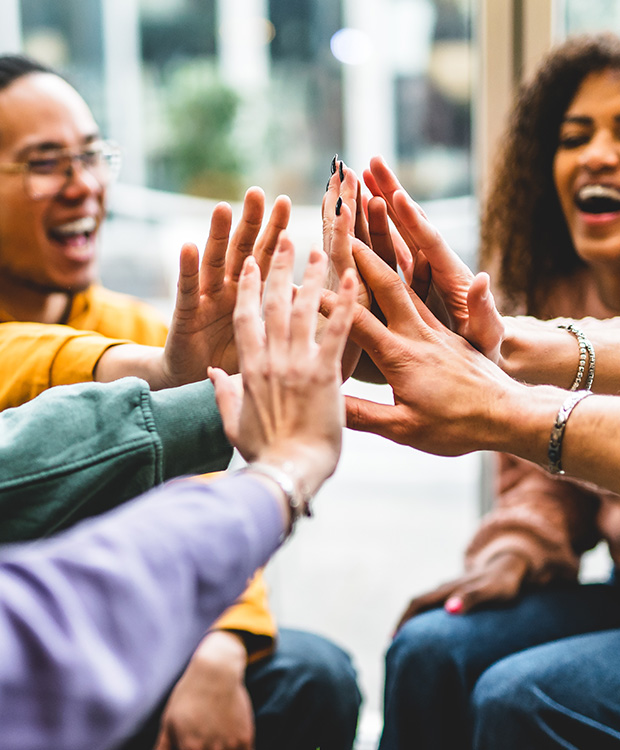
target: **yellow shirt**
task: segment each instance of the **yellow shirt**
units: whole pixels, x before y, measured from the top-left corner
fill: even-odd
[[[94,368],[104,352],[112,346],[125,343],[135,343],[152,346],[164,346],[168,329],[156,311],[140,300],[96,286],[92,287],[74,297],[66,326],[12,321],[0,309],[0,331],[0,410],[26,402],[52,386],[92,381]],[[243,638],[253,659],[272,649],[276,631],[275,623],[268,606],[267,593],[262,574],[258,573],[235,605],[228,609],[214,627],[238,632]]]

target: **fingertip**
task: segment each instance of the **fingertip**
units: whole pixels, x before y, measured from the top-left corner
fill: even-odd
[[[256,196],[254,197],[264,198],[265,195],[263,189],[259,186],[250,186],[246,191],[245,198]]]
[[[324,259],[327,259],[327,257],[323,250],[314,245],[311,248],[309,253],[308,262],[314,264],[320,262]]]
[[[385,160],[382,155],[377,154],[379,155],[372,156],[369,163],[370,165],[371,171],[374,167],[381,166],[386,166],[386,164]]]
[[[463,600],[457,596],[453,596],[445,601],[444,608],[447,613],[455,615],[463,612],[464,605]]]
[[[193,273],[197,271],[197,263],[199,256],[199,252],[197,247],[194,243],[188,242],[182,245],[179,257],[179,266],[182,273],[187,274]]]
[[[286,230],[282,230],[278,237],[278,241],[276,247],[275,253],[287,253],[293,251],[293,244],[289,234]]]
[[[355,270],[351,268],[346,268],[342,276],[341,282],[341,286],[343,290],[349,291],[353,290],[357,283],[357,280]]]
[[[257,262],[253,255],[248,255],[245,259],[243,263],[242,270],[242,275],[251,275],[258,266]]]
[[[286,206],[289,210],[292,206],[292,200],[288,195],[284,194],[280,194],[275,198],[274,205]]]

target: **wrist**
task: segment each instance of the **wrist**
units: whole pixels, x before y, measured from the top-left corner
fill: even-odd
[[[574,381],[578,363],[578,352],[573,333],[557,328],[557,321],[542,321],[524,316],[502,318],[505,325],[505,334],[500,349],[499,366],[514,379],[534,385],[550,383],[564,389],[569,389]]]
[[[287,441],[284,448],[275,446],[262,450],[252,459],[251,463],[265,464],[287,473],[290,477],[295,486],[296,490],[305,495],[314,496],[323,484],[334,472],[340,452],[340,445],[329,449],[314,450],[310,447],[298,441]]]
[[[301,476],[295,463],[289,460],[284,461],[280,460],[274,461],[267,458],[263,461],[252,461],[239,471],[255,475],[258,480],[272,487],[278,493],[280,500],[284,501],[283,511],[289,535],[293,530],[296,523],[301,517],[308,517],[312,516],[311,502],[316,490],[309,489],[302,472]]]
[[[566,397],[566,392],[552,386],[529,386],[514,382],[498,401],[493,417],[492,443],[488,449],[512,454],[531,461],[544,467],[548,466],[548,452],[550,435],[560,407]]]
[[[213,670],[234,671],[243,678],[247,664],[247,651],[241,637],[229,631],[221,630],[213,630],[206,635],[194,653],[193,660],[196,666]]]

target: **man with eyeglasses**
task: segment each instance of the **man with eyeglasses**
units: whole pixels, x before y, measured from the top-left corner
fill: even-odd
[[[245,247],[252,247],[262,273],[266,271],[280,231],[288,225],[289,199],[277,199],[263,235],[256,241],[263,216],[263,193],[254,188],[247,192],[241,223],[229,242],[230,209],[221,205],[214,210],[205,259],[226,260],[226,280],[222,263],[204,264],[199,274],[197,249],[184,245],[181,256],[180,292],[170,334],[155,312],[139,301],[96,286],[96,239],[105,214],[106,191],[119,166],[118,149],[104,141],[86,103],[66,81],[42,65],[19,56],[0,56],[0,408],[21,403],[53,385],[138,375],[156,389],[206,377],[206,364],[216,364],[231,372],[237,367],[232,331],[232,308]],[[204,748],[215,746],[224,737],[244,748],[241,740],[256,719],[257,747],[281,748],[311,746],[315,731],[327,732],[333,745],[324,744],[324,749],[348,750],[353,742],[360,699],[350,658],[334,644],[308,633],[275,629],[263,584],[259,577],[206,636],[166,711],[161,744],[174,734],[181,749],[198,736]],[[152,749],[159,719],[127,747]],[[193,362],[194,349],[206,355]],[[218,304],[226,314],[218,316]]]

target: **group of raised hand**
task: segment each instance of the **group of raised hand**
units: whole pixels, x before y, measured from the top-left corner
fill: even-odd
[[[544,367],[535,343],[538,338],[570,347],[570,340],[552,324],[503,318],[496,309],[487,273],[474,274],[448,245],[381,158],[374,157],[363,178],[372,197],[363,197],[361,183],[351,169],[335,159],[322,208],[324,253],[313,251],[303,286],[297,290],[292,283],[293,248],[286,235],[291,203],[284,197],[277,198],[264,232],[258,237],[264,210],[264,196],[257,187],[247,191],[240,225],[230,237],[230,208],[223,203],[216,207],[200,269],[195,246],[183,247],[179,290],[170,335],[164,352],[169,385],[198,377],[207,365],[218,369],[214,378],[228,433],[237,440],[242,391],[218,372],[234,373],[245,360],[250,371],[242,372],[247,398],[255,398],[254,414],[260,414],[260,390],[273,399],[265,413],[287,415],[277,427],[264,418],[260,441],[276,436],[287,420],[297,428],[306,420],[322,422],[334,384],[352,376],[389,383],[395,402],[389,405],[346,397],[346,425],[352,428],[377,433],[394,441],[440,455],[457,455],[475,450],[499,449],[545,464],[548,435],[532,439],[532,424],[542,417],[550,427],[566,394],[557,387],[533,391],[510,377],[521,366],[531,383],[546,382],[563,386],[568,375],[563,370],[544,380],[536,380],[536,368]],[[315,397],[323,406],[307,412],[303,401],[318,384],[318,369],[325,367],[329,394]],[[327,321],[338,309],[337,323],[328,325],[327,354],[316,356],[314,337],[323,346]],[[578,465],[573,470],[585,478],[597,480],[600,475]],[[531,419],[515,420],[515,412],[524,413],[537,410]],[[239,400],[234,410],[224,398],[231,400],[234,389]],[[619,371],[612,356],[607,369]],[[616,486],[608,472],[603,481]],[[236,300],[238,312],[233,327],[233,314]],[[251,457],[256,450],[248,446],[245,452]]]
[[[387,381],[394,390],[395,408],[352,399],[347,400],[347,420],[350,427],[371,431],[431,451],[453,454],[465,451],[457,435],[451,444],[444,435],[439,442],[431,429],[435,413],[451,403],[454,410],[453,424],[458,420],[458,400],[450,399],[452,371],[469,373],[469,381],[456,384],[459,388],[476,388],[477,368],[483,367],[469,343],[497,362],[505,325],[495,308],[486,273],[475,276],[448,246],[417,204],[409,197],[382,159],[375,157],[363,177],[373,197],[363,198],[361,184],[354,172],[335,158],[323,205],[323,251],[313,250],[302,288],[295,291],[292,281],[293,247],[285,232],[290,216],[290,200],[278,197],[262,235],[258,236],[265,211],[263,191],[254,187],[246,193],[241,221],[231,236],[231,208],[219,203],[213,212],[209,236],[200,265],[196,246],[183,246],[177,299],[169,336],[163,354],[163,384],[174,385],[204,377],[206,365],[217,369],[213,377],[220,394],[226,429],[236,443],[239,433],[228,404],[234,391],[240,399],[240,389],[222,375],[237,373],[250,339],[243,333],[252,317],[254,338],[258,336],[261,301],[264,306],[264,339],[268,352],[275,357],[274,336],[289,341],[288,351],[279,346],[276,364],[263,362],[262,369],[283,372],[289,367],[299,372],[310,345],[309,334],[323,344],[328,319],[344,305],[353,311],[339,322],[338,346],[328,339],[331,361],[317,359],[332,379],[352,376]],[[249,284],[253,288],[254,310],[248,312]],[[416,362],[413,379],[404,364]],[[287,390],[296,391],[289,371]],[[350,295],[351,285],[356,288],[355,308]],[[309,379],[299,392],[311,393]],[[337,372],[333,368],[333,353],[339,356]],[[462,420],[471,418],[470,409],[463,409]],[[237,334],[232,333],[235,304]],[[248,390],[250,376],[244,372],[244,386]],[[438,387],[437,381],[445,382],[446,393]],[[288,413],[292,407],[283,402],[282,409]],[[497,378],[508,380],[498,369]],[[323,314],[315,321],[317,308]],[[441,367],[450,377],[442,378]],[[416,419],[410,417],[415,405]]]

